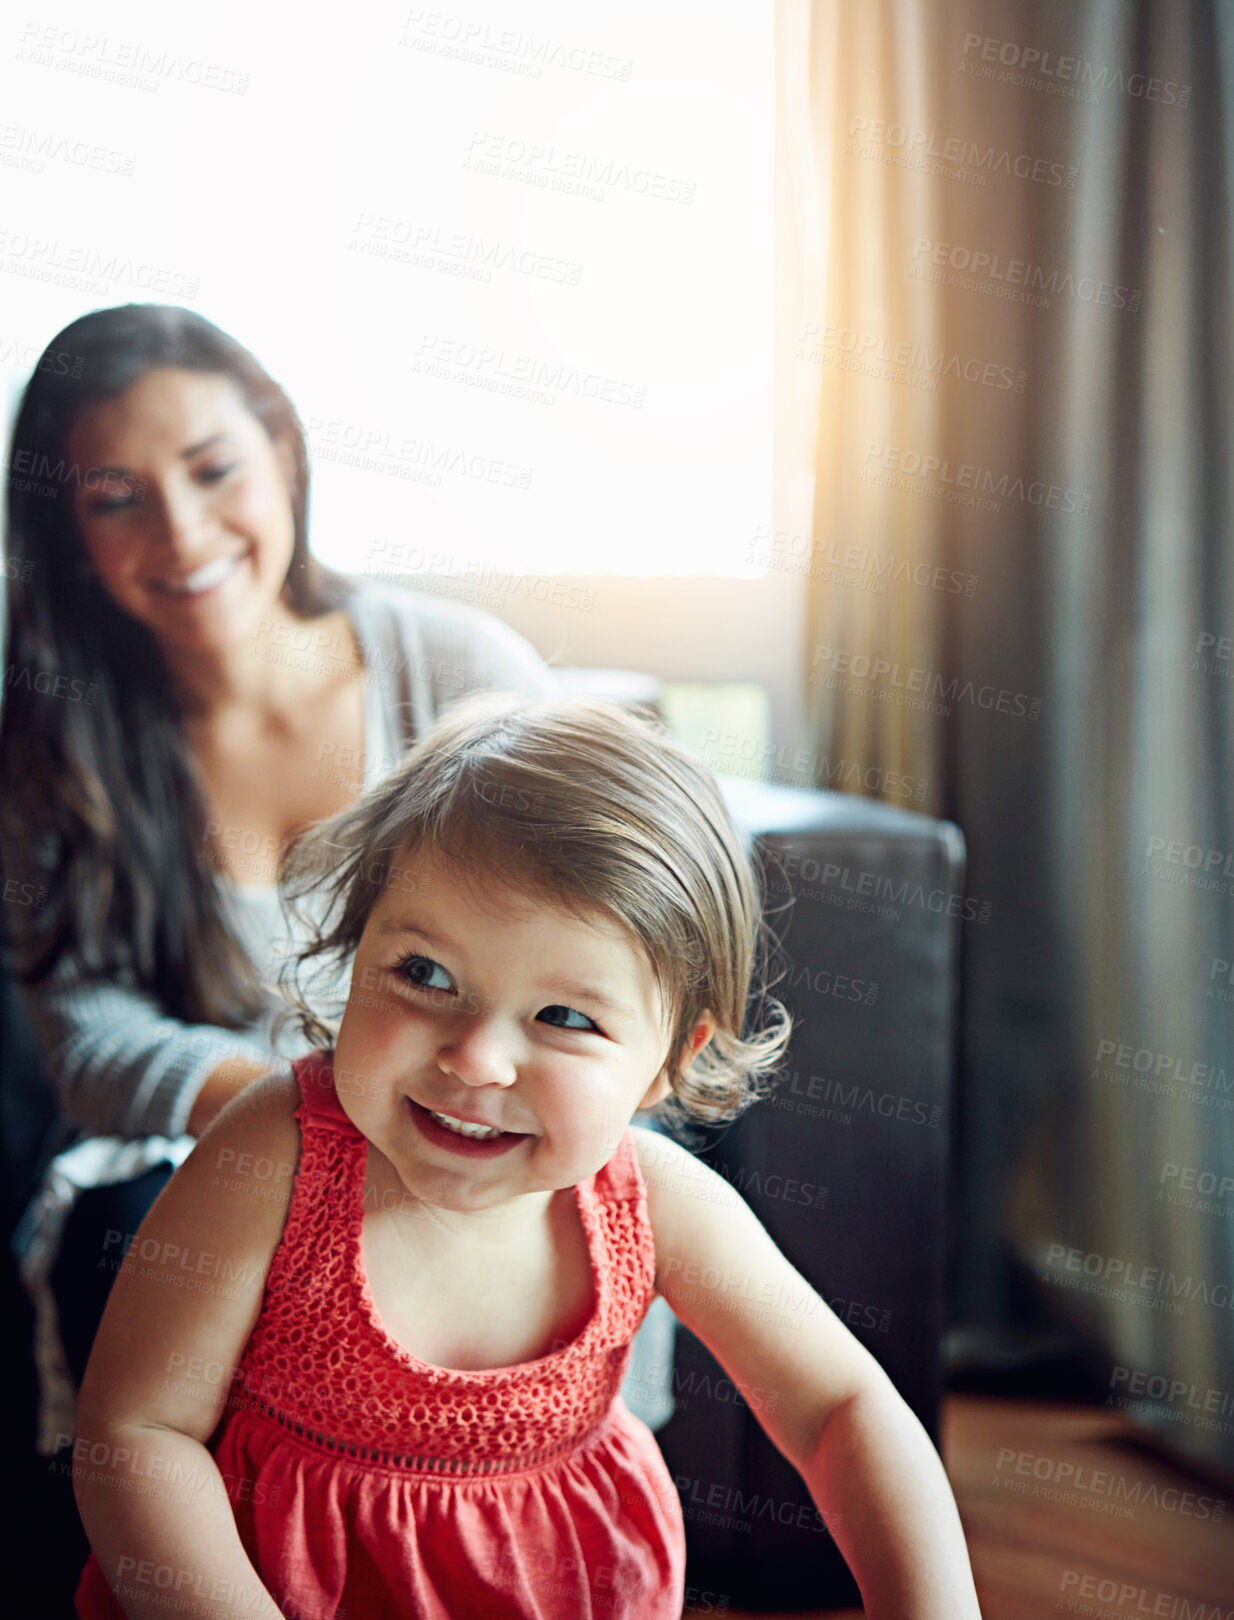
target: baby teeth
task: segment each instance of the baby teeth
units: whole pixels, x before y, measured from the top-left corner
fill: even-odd
[[[477,1125],[455,1119],[451,1116],[430,1110],[430,1114],[439,1124],[458,1134],[478,1139],[492,1139],[504,1133],[500,1129]]]

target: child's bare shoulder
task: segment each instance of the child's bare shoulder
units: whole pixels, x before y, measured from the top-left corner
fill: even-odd
[[[687,1149],[668,1136],[642,1126],[632,1125],[630,1129],[648,1197],[648,1209],[654,1223],[663,1222],[701,1208],[709,1210],[732,1210],[745,1207],[744,1202],[729,1184]]]
[[[289,1128],[296,1132],[295,1115],[301,1100],[300,1086],[294,1075],[285,1068],[280,1067],[250,1083],[231,1100],[212,1123],[211,1130],[226,1121],[243,1119],[250,1128],[265,1129]]]
[[[697,1163],[689,1152],[674,1140],[661,1132],[639,1124],[630,1124],[629,1130],[635,1146],[640,1168],[646,1174],[652,1171],[671,1169],[679,1173],[687,1170],[691,1162]]]

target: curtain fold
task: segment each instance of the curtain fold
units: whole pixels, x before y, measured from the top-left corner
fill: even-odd
[[[810,719],[820,787],[844,785],[835,763],[857,764],[864,791],[957,821],[969,842],[956,1194],[955,1353],[981,1360],[1056,1344],[1081,1346],[1109,1395],[1191,1455],[1234,1469],[1234,606],[1230,497],[1234,360],[1230,310],[1234,9],[1211,0],[1088,0],[1082,7],[1054,0],[811,0],[805,30],[799,4],[782,0],[781,83],[794,83],[811,108],[812,165],[782,166],[783,209],[816,213],[826,264],[782,299],[777,338],[786,372],[784,442],[808,419],[813,443],[808,550]],[[807,487],[790,450],[780,460],[780,484]]]

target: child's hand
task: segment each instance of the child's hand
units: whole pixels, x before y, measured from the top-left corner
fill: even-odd
[[[981,1620],[963,1535],[945,1472],[925,1432],[877,1362],[782,1255],[744,1200],[727,1182],[665,1136],[632,1127],[648,1192],[648,1212],[655,1235],[657,1288],[682,1322],[704,1342],[724,1367],[778,1449],[798,1469],[860,1586],[868,1620]]]
[[[251,1620],[278,1620],[278,1610],[253,1569],[240,1542],[225,1484],[206,1445],[222,1416],[232,1374],[258,1315],[269,1264],[283,1230],[299,1154],[295,1081],[281,1075],[254,1084],[224,1110],[159,1196],[121,1262],[81,1387],[73,1477],[81,1517],[104,1572],[128,1616],[170,1613],[177,1593],[191,1592],[196,1613],[213,1617],[244,1613]],[[142,1570],[156,1570],[161,1579],[142,1582]]]

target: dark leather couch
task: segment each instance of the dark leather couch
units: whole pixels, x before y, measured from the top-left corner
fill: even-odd
[[[791,895],[793,906],[773,918],[790,963],[776,990],[796,1019],[790,1058],[774,1096],[756,1105],[701,1156],[741,1190],[785,1254],[879,1360],[937,1445],[942,1375],[951,1086],[960,917],[981,910],[963,896],[964,845],[957,827],[877,801],[731,779],[721,781],[731,811],[758,854],[772,911]],[[681,1492],[689,1549],[688,1581],[697,1606],[796,1609],[858,1604],[859,1595],[800,1478],[775,1450],[723,1372],[697,1340],[678,1329],[673,1382],[677,1410],[657,1436]]]

